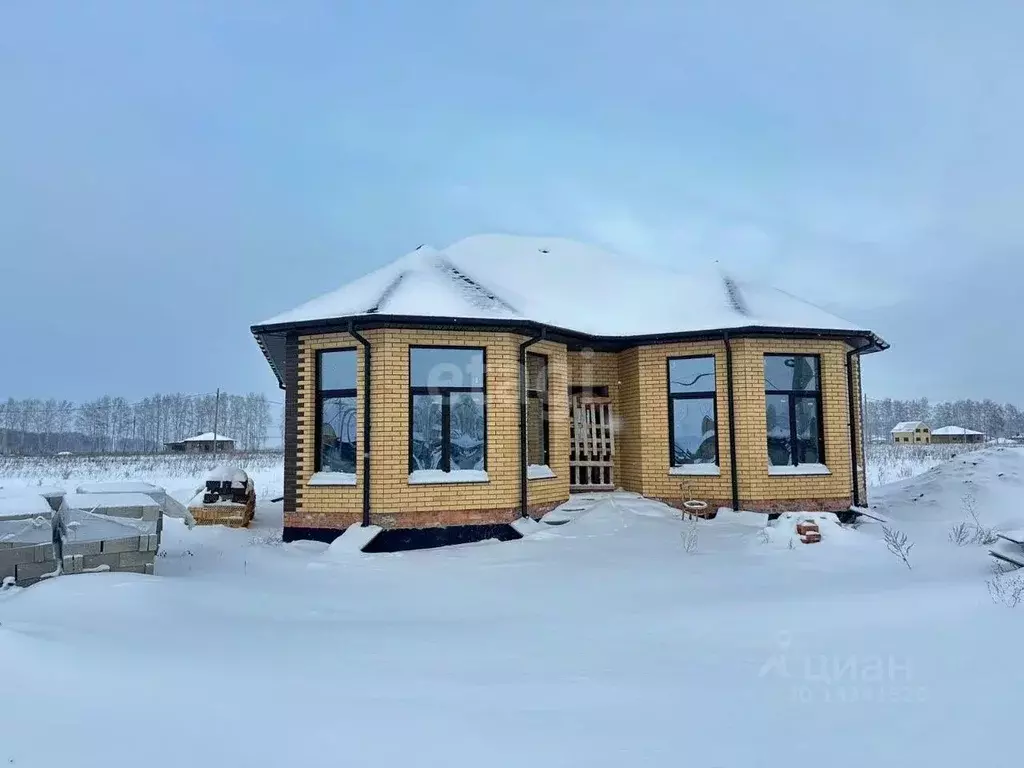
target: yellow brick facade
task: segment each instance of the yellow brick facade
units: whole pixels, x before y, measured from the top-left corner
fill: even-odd
[[[513,333],[386,329],[362,333],[372,345],[371,522],[389,528],[508,523],[519,516],[519,345],[526,337]],[[616,447],[614,477],[617,486],[676,504],[685,499],[706,500],[712,507],[731,506],[732,490],[725,344],[721,341],[648,345],[617,352],[570,351],[562,344],[544,340],[528,350],[547,356],[549,376],[549,464],[555,478],[528,480],[528,504],[535,515],[566,500],[569,495],[569,386],[607,386],[613,402]],[[745,338],[732,340],[737,462],[742,509],[845,509],[852,501],[852,483],[845,341]],[[285,527],[341,529],[362,520],[363,349],[350,335],[342,333],[298,337],[297,478],[294,508],[285,510]],[[486,349],[486,482],[426,485],[409,483],[409,345],[476,346]],[[768,470],[763,357],[768,352],[820,355],[825,460],[831,475],[773,476]],[[708,355],[715,357],[719,475],[672,475],[669,470],[667,364],[669,357]],[[309,486],[315,467],[316,351],[327,349],[354,349],[357,353],[357,483],[353,486]],[[860,365],[854,357],[855,419],[860,420]],[[858,478],[862,504],[866,497],[863,471]],[[863,442],[857,441],[863,467]]]
[[[517,334],[398,330],[367,330],[363,335],[371,345],[371,523],[388,528],[424,527],[511,522],[519,516],[519,345],[525,338]],[[285,512],[285,527],[341,529],[362,520],[363,349],[348,333],[299,337],[298,475],[295,508]],[[485,349],[486,433],[486,482],[413,484],[409,481],[409,348],[416,345],[478,347]],[[308,485],[315,470],[316,352],[329,349],[354,349],[357,353],[357,451],[356,486]],[[569,433],[568,400],[552,394],[567,391],[567,357],[565,345],[542,341],[529,347],[529,351],[547,356],[549,369],[549,415],[550,467],[556,477],[528,481],[528,506],[536,514],[568,499]]]

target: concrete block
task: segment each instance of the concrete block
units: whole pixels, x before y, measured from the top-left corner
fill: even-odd
[[[23,546],[21,547],[0,550],[0,567],[9,566],[16,566],[36,562],[35,546]]]
[[[81,573],[83,569],[83,555],[77,554],[73,555],[64,556],[62,560],[62,569],[65,574],[74,574]]]
[[[160,537],[158,534],[151,534],[149,535],[140,537],[140,545],[139,550],[145,552],[155,552],[159,549]]]
[[[146,575],[155,575],[155,563],[149,563],[144,566]]]
[[[148,536],[135,536],[115,539],[107,539],[102,541],[102,552],[105,554],[112,554],[126,552],[136,552],[140,550],[140,545],[143,540],[148,541]]]
[[[54,575],[57,570],[57,563],[53,561],[41,563],[30,563],[18,565],[16,572],[16,579],[19,584],[27,580],[38,580],[45,576]]]
[[[53,544],[41,544],[33,547],[34,553],[34,562],[43,562],[54,561],[56,558],[55,548]]]
[[[98,555],[102,553],[102,541],[78,541],[66,539],[62,541],[62,553],[64,556],[85,555]]]
[[[0,586],[5,578],[12,577],[16,578],[16,566],[0,563]]]
[[[127,567],[142,566],[154,563],[154,552],[137,552],[124,552],[119,555],[120,561],[119,565],[122,569]]]

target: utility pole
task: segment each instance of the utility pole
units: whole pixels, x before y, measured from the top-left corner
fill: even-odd
[[[216,465],[218,458],[218,431],[219,409],[220,388],[216,391],[213,438],[214,448],[213,447],[214,455],[214,462]]]

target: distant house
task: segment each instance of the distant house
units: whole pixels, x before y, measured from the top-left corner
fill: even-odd
[[[525,515],[538,518],[570,498],[570,493],[625,489],[680,506],[687,500],[704,501],[710,509],[844,511],[866,502],[860,427],[860,356],[888,348],[876,335],[780,291],[715,275],[687,276],[666,268],[648,267],[569,240],[492,235],[472,237],[438,251],[425,246],[327,295],[251,328],[285,392],[283,538],[333,540],[355,522],[385,529],[373,546],[397,548],[518,535],[508,527]]]
[[[912,443],[927,444],[931,442],[931,432],[928,426],[922,421],[905,421],[897,424],[891,431],[892,439],[894,443]]]
[[[932,442],[941,444],[960,443],[968,444],[981,443],[985,442],[985,433],[957,426],[947,426],[932,431]]]
[[[235,447],[235,439],[209,432],[179,441],[165,443],[166,450],[173,452],[194,453],[231,452]]]

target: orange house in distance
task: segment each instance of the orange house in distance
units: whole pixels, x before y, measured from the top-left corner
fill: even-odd
[[[424,246],[361,279],[251,328],[286,395],[284,538],[331,540],[353,523],[383,527],[374,547],[399,549],[517,535],[510,525],[525,516],[538,518],[577,492],[626,489],[679,506],[686,500],[703,500],[713,509],[847,511],[866,502],[860,406],[860,356],[888,348],[881,338],[781,291],[712,274],[689,276],[664,267],[638,263],[565,239],[489,235],[466,238],[440,251]]]

